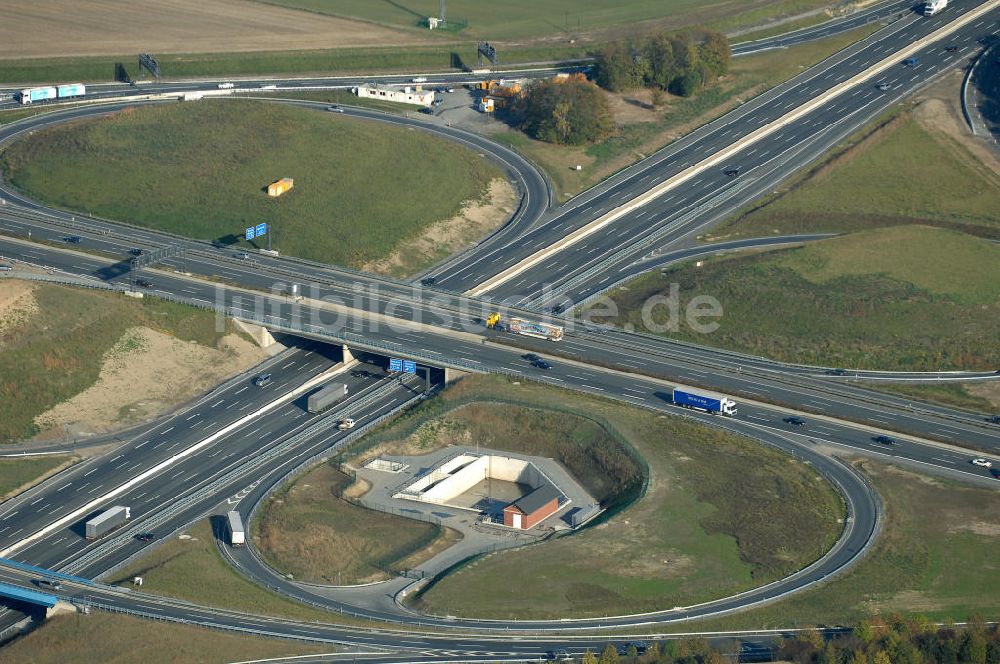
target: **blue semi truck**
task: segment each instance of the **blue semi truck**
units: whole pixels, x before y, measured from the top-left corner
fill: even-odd
[[[700,410],[713,414],[722,414],[734,417],[737,413],[737,405],[735,401],[723,396],[705,395],[674,388],[672,398],[674,405]]]

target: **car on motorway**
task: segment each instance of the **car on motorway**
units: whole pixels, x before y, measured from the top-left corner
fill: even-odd
[[[845,369],[839,368],[829,369],[826,372],[827,375],[840,376],[845,376],[849,373]]]
[[[436,277],[424,277],[420,282],[422,286],[426,287],[430,287],[435,285],[437,281]]]
[[[129,254],[135,256],[140,256],[144,255],[145,251],[143,249],[139,248],[132,248],[130,249],[129,250]]]
[[[885,82],[881,82],[876,85],[876,86],[878,90],[883,91],[888,91],[891,87],[889,83]]]
[[[971,460],[971,464],[981,467],[988,468],[992,468],[992,462],[984,458],[975,458]]]
[[[358,378],[364,378],[370,376],[371,374],[369,371],[361,369],[355,369],[350,372],[351,377]]]
[[[544,370],[548,370],[552,368],[552,364],[546,360],[542,358],[538,358],[537,360],[532,363],[537,368]]]
[[[548,651],[547,656],[550,661],[562,661],[571,660],[572,658],[568,651],[564,649],[555,649]]]
[[[420,76],[412,79],[412,83],[424,83],[428,81],[427,77]]]
[[[332,105],[328,107],[327,106],[327,110],[332,112],[336,112],[343,113],[344,109],[341,107],[337,105]]]
[[[79,244],[82,242],[82,238],[79,236],[72,235],[74,236],[65,236],[63,239],[66,243]]]
[[[741,170],[739,166],[734,167],[728,167],[723,170],[724,174],[729,177],[735,177],[739,175]]]
[[[919,64],[919,59],[916,57],[907,57],[903,62],[904,66],[913,67]]]
[[[947,45],[944,50],[949,53],[953,53],[957,51],[958,51],[958,46],[954,45]]]
[[[135,535],[135,539],[142,542],[148,542],[153,541],[156,537],[155,533],[149,532],[143,532]]]
[[[234,257],[241,260],[249,260],[251,255],[247,252],[238,252],[234,254]]]
[[[994,415],[987,418],[987,422],[994,424],[1000,424],[1000,415]]]
[[[348,430],[353,428],[356,424],[354,419],[350,418],[346,418],[339,421],[337,425],[339,430]]]
[[[235,84],[231,82],[226,82],[218,84],[218,89],[231,89],[235,88]]]
[[[58,580],[42,579],[38,579],[35,584],[40,587],[58,591],[62,590],[62,585]]]
[[[897,441],[893,438],[889,436],[885,435],[879,435],[872,438],[873,441],[879,444],[890,446],[895,446]]]
[[[521,356],[523,357],[521,358],[533,364],[543,359],[538,355],[534,353],[527,353]]]
[[[806,421],[802,418],[797,416],[791,416],[783,419],[783,422],[792,426],[801,427],[806,425]]]
[[[148,289],[153,288],[154,285],[152,281],[147,279],[141,278],[136,280],[136,284],[141,287]]]
[[[258,375],[254,378],[253,382],[255,386],[260,387],[264,387],[268,385],[272,382],[272,377],[270,373],[266,373]]]

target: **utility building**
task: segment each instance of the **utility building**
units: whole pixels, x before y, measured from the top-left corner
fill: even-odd
[[[504,526],[521,529],[530,529],[559,510],[560,491],[553,484],[545,484],[527,494],[504,508],[503,512]]]
[[[293,188],[294,184],[294,180],[291,178],[283,178],[267,186],[267,194],[272,197],[277,197]]]
[[[401,90],[382,88],[372,85],[362,85],[354,89],[357,96],[378,99],[386,101],[430,107],[435,99],[435,94],[433,90],[424,91],[418,86],[413,87],[407,86]]]

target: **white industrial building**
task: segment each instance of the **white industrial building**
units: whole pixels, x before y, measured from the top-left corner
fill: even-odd
[[[422,90],[417,87],[406,86],[400,90],[396,89],[383,88],[373,85],[362,85],[354,89],[355,94],[360,97],[374,98],[386,101],[430,107],[434,101],[435,93],[429,90]]]

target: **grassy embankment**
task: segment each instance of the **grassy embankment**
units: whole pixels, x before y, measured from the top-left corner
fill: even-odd
[[[519,131],[501,129],[491,137],[522,152],[540,166],[552,179],[558,198],[564,200],[597,183],[617,171],[641,159],[694,129],[734,108],[740,103],[786,80],[874,31],[877,26],[868,26],[857,30],[803,45],[734,59],[729,74],[690,98],[667,96],[663,109],[649,112],[645,120],[622,124],[616,134],[601,142],[588,146],[559,146],[531,139]],[[625,105],[648,107],[648,101],[642,93],[637,92],[620,94]],[[570,170],[576,164],[583,166],[582,171]]]
[[[282,597],[246,579],[223,560],[217,549],[211,523],[206,520],[198,523],[185,531],[191,537],[187,539],[175,538],[158,546],[126,568],[113,574],[108,580],[112,584],[129,585],[134,576],[141,575],[144,581],[142,592],[176,597],[205,605],[257,614],[279,616],[296,619],[336,622],[333,614]]]
[[[775,0],[756,4],[742,10],[723,0],[631,0],[610,4],[604,0],[549,0],[542,4],[528,0],[517,0],[501,3],[483,3],[476,0],[452,0],[447,6],[449,22],[464,37],[481,37],[493,40],[520,40],[562,34],[569,36],[618,29],[629,24],[668,19],[672,28],[706,24],[718,29],[735,28],[759,24],[783,16],[792,15],[828,5],[822,0]],[[367,0],[349,0],[332,4],[323,0],[259,0],[268,4],[294,8],[348,18],[355,18],[400,28],[425,28],[427,16],[438,16],[438,3],[434,0],[424,0],[420,3],[374,3]]]
[[[223,335],[232,331],[228,325],[224,333],[217,332],[214,313],[152,299],[137,300],[110,293],[40,283],[32,293],[39,309],[6,330],[0,344],[0,443],[9,443],[38,433],[34,418],[52,407],[81,392],[96,382],[106,353],[114,348],[128,328],[146,326],[181,339],[213,347]]]
[[[345,498],[344,493],[352,485],[352,478],[325,462],[307,472],[273,495],[264,506],[252,529],[256,545],[270,565],[284,574],[290,573],[298,580],[315,583],[345,585],[383,580],[400,571],[412,568],[453,544],[459,536],[455,531],[419,521],[363,508]]]
[[[837,493],[807,466],[747,440],[680,420],[534,384],[518,385],[496,377],[467,378],[360,444],[379,452],[420,453],[446,444],[478,442],[484,446],[552,457],[562,462],[595,497],[612,507],[613,518],[577,534],[518,550],[498,553],[476,561],[445,577],[420,598],[419,607],[437,613],[499,617],[586,615],[646,610],[706,599],[764,583],[812,561],[828,548],[839,532],[843,506]],[[642,494],[640,457],[648,463],[648,489]]]
[[[716,620],[687,624],[682,630],[719,630],[853,624],[866,617],[897,612],[926,615],[932,619],[964,621],[978,613],[987,620],[1000,620],[1000,560],[996,555],[1000,542],[1000,494],[994,489],[976,488],[865,460],[862,468],[870,475],[886,506],[886,519],[883,534],[871,553],[851,570],[815,590],[808,591],[773,605]]]
[[[0,501],[17,491],[28,487],[49,474],[73,462],[73,458],[66,456],[46,456],[42,457],[7,458],[0,459]]]
[[[621,314],[609,322],[644,329],[641,308],[650,296],[668,293],[671,283],[679,286],[682,303],[702,293],[717,298],[723,310],[717,331],[700,335],[682,322],[670,337],[747,352],[786,361],[864,368],[922,370],[947,369],[990,369],[1000,365],[1000,246],[956,231],[920,226],[899,226],[855,233],[797,248],[760,255],[712,258],[699,267],[690,264],[644,275],[611,294]],[[665,323],[666,307],[658,307],[652,318],[656,324]]]
[[[240,100],[219,102],[210,101],[132,110],[109,117],[38,132],[4,150],[1,164],[6,177],[21,190],[55,205],[202,239],[223,239],[243,248],[268,245],[266,240],[251,244],[240,239],[244,228],[265,221],[272,225],[272,246],[285,254],[356,267],[388,255],[435,222],[452,218],[468,200],[480,200],[499,171],[476,153],[423,133],[315,111]],[[263,188],[283,176],[295,178],[295,188],[278,199],[269,198]],[[428,255],[427,263],[441,258]]]
[[[310,644],[279,639],[258,638],[191,626],[152,621],[128,616],[95,612],[89,615],[76,614],[55,616],[27,635],[0,649],[0,664],[100,664],[134,662],[149,664],[208,664],[335,652],[334,646]]]

